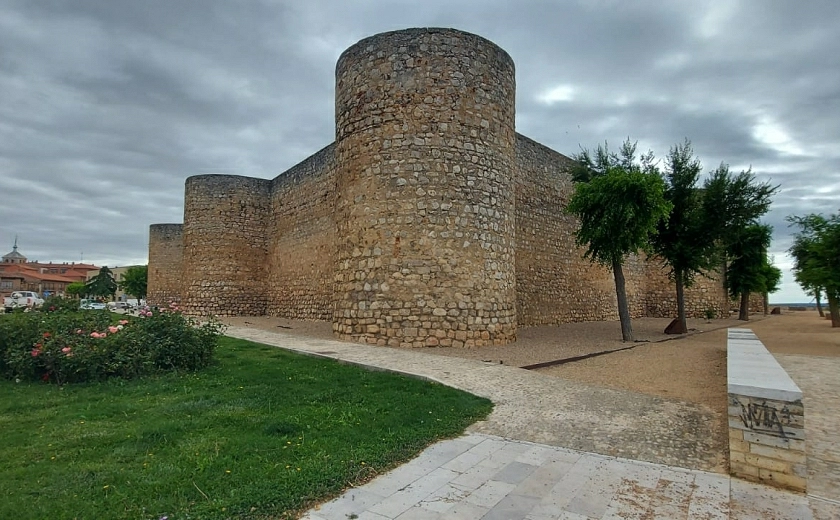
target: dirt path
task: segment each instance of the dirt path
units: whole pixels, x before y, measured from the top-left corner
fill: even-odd
[[[760,338],[769,351],[775,354],[802,355],[832,357],[840,357],[840,328],[831,328],[831,321],[820,317],[816,311],[783,311],[782,315],[774,316],[770,319],[741,326],[751,328]]]
[[[722,411],[726,408],[726,327],[753,328],[772,353],[826,356],[840,356],[840,329],[832,329],[829,321],[820,319],[815,311],[783,311],[783,314],[766,317],[754,314],[749,322],[734,320],[689,320],[689,336],[668,336],[662,332],[670,319],[645,318],[633,320],[635,337],[648,342],[632,344],[621,342],[619,322],[592,322],[521,328],[515,344],[474,349],[435,347],[415,349],[440,355],[472,359],[514,366],[523,366],[633,347],[625,350],[548,368],[539,369],[540,373],[612,388],[621,389],[699,404]],[[309,322],[267,317],[227,318],[226,323],[231,325],[286,332],[322,339],[334,339],[329,322]]]

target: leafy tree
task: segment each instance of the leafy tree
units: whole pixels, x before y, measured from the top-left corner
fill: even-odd
[[[798,225],[802,226],[802,231],[796,234],[794,243],[789,250],[794,259],[794,266],[793,271],[795,280],[803,289],[806,293],[815,297],[819,314],[824,317],[820,300],[823,289],[820,285],[823,281],[820,270],[809,268],[816,260],[813,252],[815,238],[810,230],[816,225],[820,227],[824,224],[821,216],[811,215],[805,217],[788,216],[787,220],[793,225]]]
[[[107,266],[103,266],[97,275],[91,278],[86,284],[86,293],[91,296],[107,298],[112,297],[115,293],[117,289],[117,283],[115,280],[113,273]]]
[[[779,185],[773,186],[768,182],[758,183],[751,169],[743,171],[736,175],[729,171],[729,166],[723,163],[712,172],[704,185],[703,207],[707,225],[716,230],[719,237],[726,243],[736,240],[737,235],[748,225],[756,224],[759,218],[768,212],[772,201],[772,196],[778,191]]]
[[[658,223],[667,217],[672,206],[664,198],[665,186],[653,162],[653,154],[649,153],[642,156],[638,164],[635,160],[636,145],[628,140],[623,145],[619,154],[610,154],[606,144],[596,150],[594,159],[586,149],[575,158],[577,163],[572,173],[577,182],[567,210],[579,219],[581,225],[576,233],[576,244],[586,247],[584,257],[613,269],[623,341],[634,341],[622,265],[625,257],[629,254],[649,249],[650,237],[656,230]]]
[[[802,217],[792,216],[787,220],[801,229],[795,234],[794,243],[789,251],[794,258],[794,271],[797,282],[804,287],[825,291],[829,306],[829,311],[832,321],[832,327],[840,327],[840,270],[840,214],[833,214],[828,217],[818,214],[810,214]]]
[[[72,282],[66,286],[65,291],[69,295],[75,297],[80,297],[86,293],[86,284],[83,282]]]
[[[825,316],[822,304],[822,297],[823,289],[820,287],[807,285],[807,282],[800,279],[799,272],[795,271],[793,272],[795,281],[799,284],[805,293],[807,295],[815,299],[815,305],[820,317],[824,317]]]
[[[732,298],[740,298],[739,320],[749,320],[749,296],[751,292],[765,292],[770,282],[766,277],[769,273],[766,267],[768,265],[767,254],[771,239],[772,229],[769,225],[753,224],[744,228],[738,235],[738,239],[729,245],[728,252],[733,259],[727,268],[726,273],[729,293]]]
[[[679,144],[671,148],[665,162],[665,170],[663,176],[665,183],[665,198],[673,207],[668,218],[660,222],[657,233],[653,237],[653,250],[670,269],[669,278],[675,283],[677,302],[677,314],[683,330],[687,330],[684,289],[692,285],[697,274],[701,274],[715,267],[716,252],[714,239],[704,219],[702,193],[697,186],[702,167],[699,160],[695,157],[690,142],[686,139],[683,144]]]
[[[818,287],[814,287],[812,288],[804,288],[805,292],[809,295],[813,297],[815,301],[816,308],[820,317],[825,317],[821,302],[822,288]]]
[[[724,267],[724,284],[730,295],[741,295],[739,319],[748,319],[749,293],[745,297],[740,290],[752,285],[743,281],[753,276],[747,276],[756,266],[756,259],[766,255],[766,246],[763,253],[755,251],[749,252],[744,246],[761,244],[751,240],[756,239],[757,231],[749,229],[759,225],[759,218],[769,210],[773,195],[778,191],[779,185],[773,186],[769,182],[759,183],[750,169],[735,175],[730,172],[727,164],[721,164],[704,183],[702,211],[706,229],[711,233],[709,241],[716,245],[720,262]],[[750,253],[751,257],[742,261],[733,270],[728,263],[737,262],[742,255]],[[732,280],[729,275],[731,271],[737,275],[743,274],[746,278]]]
[[[128,294],[136,297],[138,301],[146,297],[147,291],[147,284],[148,270],[147,266],[134,266],[128,268],[118,283],[119,288]]]
[[[762,290],[763,294],[763,300],[764,314],[767,315],[769,311],[769,294],[779,290],[782,278],[782,273],[780,269],[774,265],[765,257],[765,262],[762,268],[762,276],[764,281],[764,285]]]

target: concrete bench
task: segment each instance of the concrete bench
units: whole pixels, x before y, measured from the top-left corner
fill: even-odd
[[[729,445],[730,449],[730,473],[734,476],[775,486],[805,492],[807,475],[805,446],[804,413],[801,390],[750,329],[732,329],[728,330],[727,352]]]

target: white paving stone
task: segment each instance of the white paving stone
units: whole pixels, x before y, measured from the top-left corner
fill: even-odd
[[[468,495],[465,499],[465,501],[478,506],[484,507],[489,509],[493,507],[513,490],[516,486],[512,484],[490,480]]]
[[[345,520],[355,515],[361,520],[461,519],[554,520],[559,518],[609,520],[702,518],[710,520],[791,519],[811,520],[829,517],[813,515],[806,496],[737,480],[724,475],[585,453],[547,446],[535,451],[533,443],[506,442],[492,436],[473,434],[444,442],[452,446],[432,446],[413,461],[309,512],[304,520]],[[541,455],[525,460],[544,461],[538,466],[520,462],[522,453]],[[451,469],[455,460],[462,469],[471,449],[476,449],[468,459],[472,465],[461,472]],[[833,507],[822,504],[818,511],[835,511]],[[453,458],[441,464],[444,452]]]

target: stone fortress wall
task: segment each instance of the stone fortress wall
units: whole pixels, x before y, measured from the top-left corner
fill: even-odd
[[[186,181],[184,224],[155,224],[150,229],[148,302],[159,305],[177,299],[190,314],[267,315],[296,319],[331,320],[338,338],[375,344],[407,347],[429,345],[472,347],[513,342],[518,326],[618,319],[612,272],[582,259],[582,251],[574,245],[575,220],[563,211],[574,188],[567,172],[570,159],[515,132],[515,65],[506,52],[484,38],[452,29],[412,29],[376,35],[359,42],[340,55],[336,69],[336,141],[272,180],[226,175],[198,175]],[[676,315],[674,287],[658,263],[631,256],[625,270],[632,317]],[[686,293],[688,315],[700,317],[709,308],[724,316],[729,304],[720,282],[701,278]]]
[[[180,303],[183,290],[182,282],[183,258],[183,224],[152,224],[149,230],[149,256],[147,286],[152,289],[154,293],[148,292],[152,299],[146,301],[153,301],[158,305],[171,302]]]

